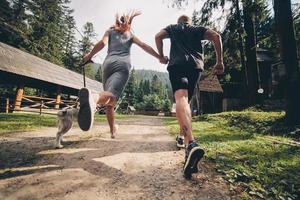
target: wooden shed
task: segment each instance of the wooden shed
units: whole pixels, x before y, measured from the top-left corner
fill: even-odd
[[[79,89],[83,87],[83,76],[80,74],[72,71],[30,54],[0,42],[0,84],[7,84],[17,86],[17,88],[14,109],[20,109],[21,104],[23,97],[24,87],[38,88],[45,91],[49,91],[56,92],[56,103],[59,104],[60,102],[60,97],[61,93],[73,95],[77,95]],[[86,78],[86,86],[94,92],[98,92],[103,91],[102,83],[88,78]]]
[[[193,113],[196,114],[210,113],[221,112],[222,110],[222,96],[223,90],[221,85],[217,77],[217,76],[211,74],[209,75],[203,75],[197,85],[197,89],[196,89],[192,107],[193,109]]]

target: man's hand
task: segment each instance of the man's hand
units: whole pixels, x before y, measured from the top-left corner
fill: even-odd
[[[167,64],[169,60],[167,56],[163,56],[165,57],[161,57],[159,60],[161,64]]]
[[[213,74],[216,75],[222,75],[224,72],[224,66],[223,62],[219,62],[221,63],[217,63],[214,67],[213,70]]]

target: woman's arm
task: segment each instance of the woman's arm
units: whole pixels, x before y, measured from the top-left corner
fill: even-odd
[[[135,36],[133,36],[133,43],[137,44],[140,47],[145,51],[151,55],[155,57],[160,60],[161,60],[162,57],[150,46],[145,43],[141,41]]]
[[[108,31],[106,31],[102,38],[94,47],[91,52],[84,56],[83,61],[86,62],[90,60],[94,55],[104,48],[104,47],[108,42],[109,35]]]

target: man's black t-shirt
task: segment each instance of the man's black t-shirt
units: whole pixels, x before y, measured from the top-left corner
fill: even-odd
[[[169,25],[164,29],[168,34],[171,41],[170,60],[168,65],[168,69],[177,66],[190,66],[200,70],[204,70],[203,55],[201,40],[203,40],[203,36],[207,29],[203,27],[179,23],[180,24]]]

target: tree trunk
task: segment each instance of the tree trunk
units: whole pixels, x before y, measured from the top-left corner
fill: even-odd
[[[244,46],[243,44],[244,42],[242,34],[243,34],[242,27],[242,22],[239,5],[239,0],[235,0],[235,5],[234,5],[236,10],[237,20],[238,18],[238,23],[240,27],[238,30],[239,43],[239,47],[242,70],[243,81],[243,93],[245,102],[249,101],[248,100],[248,79],[246,67],[245,54],[244,50]]]
[[[299,69],[297,57],[297,51],[294,31],[292,15],[291,8],[291,0],[274,0],[274,4],[275,20],[277,32],[279,37],[280,45],[280,50],[281,58],[286,68],[287,75],[286,92],[286,120],[289,125],[300,125],[300,95],[299,90],[300,86]]]
[[[243,1],[244,19],[244,28],[246,33],[245,44],[246,58],[247,58],[246,62],[248,81],[248,105],[252,105],[256,104],[257,100],[257,90],[259,89],[258,68],[257,64],[256,47],[254,19],[253,4],[249,1],[245,1],[244,3]]]

